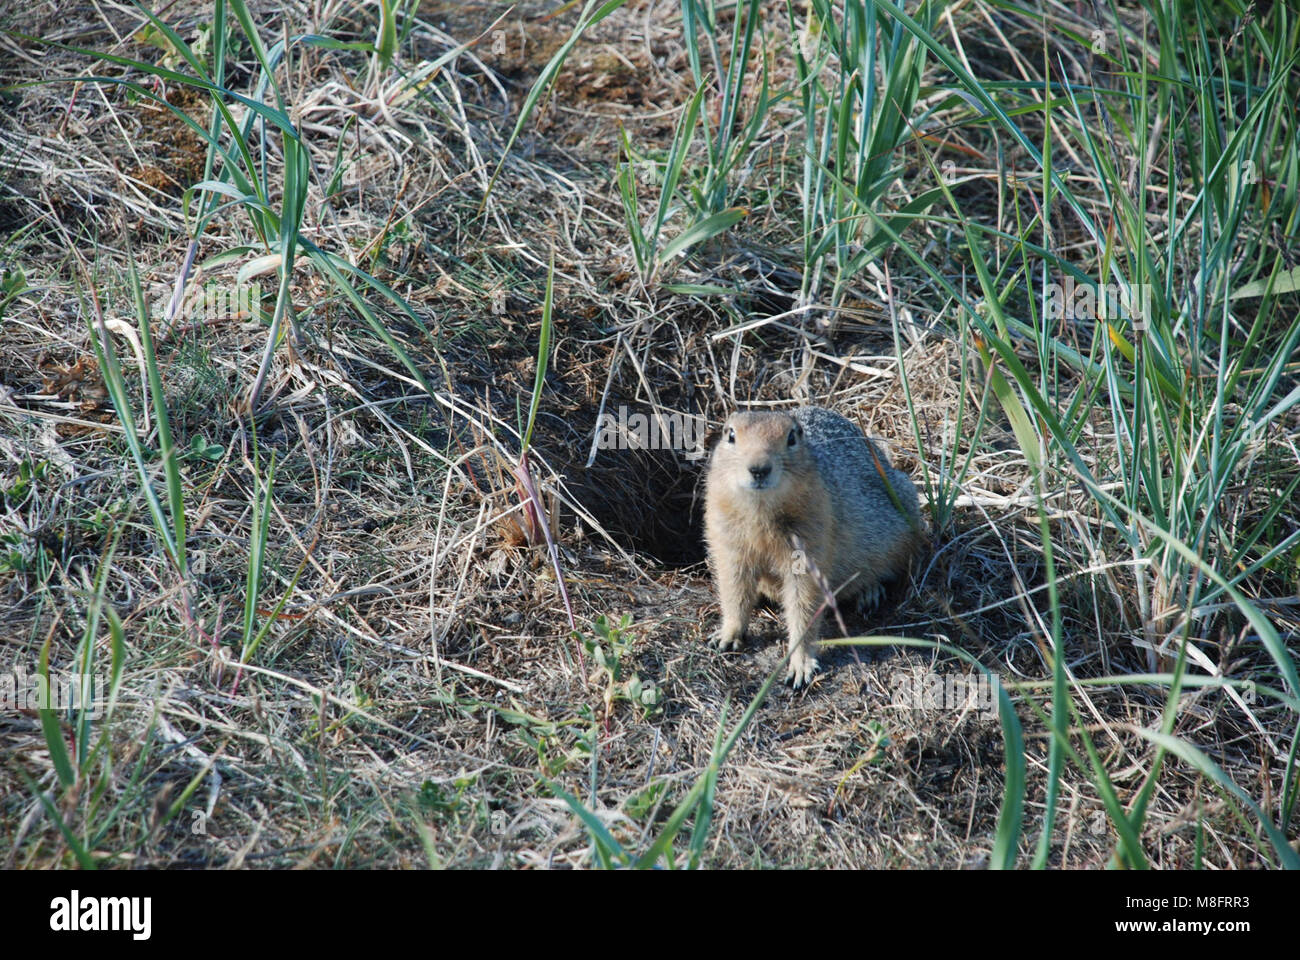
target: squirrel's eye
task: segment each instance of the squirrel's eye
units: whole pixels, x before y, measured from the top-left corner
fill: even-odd
[[[797,442],[798,432],[798,428],[794,428],[789,433],[787,445],[790,447],[794,447]]]
[[[727,439],[728,443],[735,444],[735,433],[734,429],[729,429]]]

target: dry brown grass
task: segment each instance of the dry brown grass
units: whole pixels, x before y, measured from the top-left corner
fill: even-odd
[[[516,147],[483,216],[477,212],[489,177],[522,95],[570,27],[524,2],[505,19],[505,53],[488,38],[444,71],[422,99],[380,109],[362,92],[367,64],[357,53],[302,50],[283,79],[320,169],[330,170],[342,130],[346,171],[333,198],[313,185],[304,232],[320,245],[369,264],[413,306],[434,336],[395,316],[390,326],[439,394],[431,402],[325,284],[304,272],[294,296],[308,340],[278,353],[262,415],[250,422],[239,406],[256,372],[264,328],[241,317],[159,338],[177,442],[201,436],[222,449],[219,460],[186,462],[191,549],[203,553],[192,623],[156,548],[95,373],[78,288],[97,278],[110,319],[131,316],[121,279],[132,256],[149,283],[171,284],[186,243],[179,191],[201,176],[203,145],[170,116],[107,85],[60,83],[12,91],[0,122],[0,222],[33,290],[8,308],[0,351],[0,477],[25,459],[49,464],[34,499],[0,517],[0,531],[20,533],[25,568],[0,574],[0,663],[30,666],[48,638],[54,662],[66,665],[81,635],[93,578],[118,529],[105,596],[125,620],[130,657],[113,742],[112,796],[126,805],[94,848],[122,865],[267,866],[579,866],[588,863],[589,836],[541,778],[554,777],[638,849],[707,764],[725,706],[734,719],[779,660],[782,645],[775,613],[759,619],[764,638],[735,656],[705,646],[717,615],[699,540],[699,467],[670,452],[603,451],[586,467],[601,404],[697,414],[716,425],[735,404],[815,399],[856,418],[913,477],[974,437],[953,435],[962,353],[942,325],[944,305],[900,257],[889,278],[862,288],[833,338],[795,318],[719,337],[739,317],[777,316],[790,309],[793,229],[776,206],[757,206],[744,238],[681,277],[735,282],[748,294],[727,307],[639,288],[612,179],[620,122],[641,142],[665,144],[690,85],[673,1],[637,0],[577,47],[545,112]],[[910,677],[963,672],[955,661],[914,651],[861,649],[830,652],[809,691],[775,690],[721,772],[707,857],[709,866],[976,867],[988,861],[1003,785],[1001,728],[981,711],[908,709],[896,699]],[[987,427],[956,512],[913,579],[852,631],[945,639],[1014,680],[1050,680],[1042,636],[1044,570],[1029,474],[1006,423]],[[527,544],[507,456],[532,387],[546,261],[555,254],[557,335],[534,444],[545,486],[558,500],[563,560],[578,623],[632,614],[636,673],[664,691],[663,709],[645,716],[622,701],[605,715],[601,684],[584,678],[545,548]],[[1096,555],[1098,517],[1077,489],[1049,490],[1070,670],[1082,677],[1146,669],[1126,557]],[[1154,866],[1189,867],[1201,824],[1207,864],[1253,867],[1259,851],[1194,770],[1167,759],[1143,837]],[[67,846],[16,773],[52,787],[52,765],[35,717],[0,715],[0,850],[10,867],[68,863]],[[254,446],[278,461],[264,609],[301,577],[236,692],[217,651],[236,635],[249,547]],[[1179,726],[1240,782],[1280,790],[1269,745],[1290,743],[1284,712],[1260,711],[1261,732],[1209,692],[1189,694]],[[1142,783],[1154,751],[1133,729],[1157,723],[1165,699],[1136,687],[1092,689],[1082,710],[1124,800]],[[129,36],[140,15],[111,2],[51,15],[41,6],[13,13],[5,26],[54,41],[157,58]],[[1102,867],[1115,845],[1092,779],[1068,767],[1052,864]],[[492,24],[502,4],[424,2],[412,55],[430,59]],[[317,29],[363,38],[373,25],[348,4],[328,4],[329,25],[312,22],[320,3],[257,3],[266,36]],[[87,75],[86,58],[0,35],[2,72],[14,80]],[[1025,851],[1041,829],[1047,746],[1044,725],[1024,707],[1028,772]],[[205,234],[199,260],[252,241],[245,220],[231,211]],[[926,449],[916,450],[890,328],[894,310]],[[1229,666],[1239,625],[1226,615],[1202,646]],[[165,16],[191,38],[209,5],[179,0]],[[158,816],[209,763],[212,768],[177,819]],[[204,104],[178,87],[166,95],[206,125]],[[1300,606],[1271,608],[1294,632]],[[238,262],[198,277],[230,282]],[[192,833],[193,810],[207,814],[205,835]]]

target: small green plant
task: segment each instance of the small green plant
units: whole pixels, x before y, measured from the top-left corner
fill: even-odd
[[[762,82],[747,120],[742,118],[742,104],[746,98],[746,87],[756,31],[762,18],[762,6],[759,0],[741,0],[728,4],[719,4],[717,0],[681,0],[681,11],[691,72],[698,91],[712,87],[714,92],[703,128],[706,159],[697,182],[692,184],[689,192],[698,220],[704,222],[727,213],[737,186],[737,172],[743,167],[768,116],[771,100],[766,60],[762,64]],[[726,49],[719,39],[719,9],[722,5],[731,7],[731,37]],[[701,52],[706,52],[714,69],[712,78],[705,68]]]
[[[629,630],[633,619],[626,613],[617,625],[611,625],[602,614],[593,623],[594,636],[582,636],[583,647],[592,658],[594,666],[591,676],[591,682],[604,685],[603,698],[606,718],[610,715],[615,701],[622,700],[635,704],[647,716],[659,709],[662,702],[662,691],[652,682],[643,681],[636,673],[629,673],[626,662],[634,642]]]
[[[604,869],[616,868],[653,869],[661,866],[699,868],[711,828],[718,773],[743,731],[748,727],[779,676],[785,670],[786,657],[770,673],[729,735],[723,736],[727,728],[729,703],[724,705],[709,762],[685,796],[673,809],[656,838],[639,853],[617,840],[599,817],[574,796],[549,779],[545,781],[553,794],[563,800],[585,825],[592,840],[592,851],[597,864]],[[687,821],[693,819],[687,849],[680,857],[672,846],[685,829]],[[634,808],[647,815],[659,798],[647,804],[644,790],[632,803]]]
[[[147,24],[137,32],[137,38],[140,42],[158,48],[162,53],[158,64],[169,70],[174,70],[183,65],[185,55],[181,48],[164,32],[151,24]],[[198,24],[196,41],[190,47],[190,51],[200,59],[208,56],[212,42],[213,24],[210,22]]]
[[[0,319],[3,319],[6,309],[13,300],[32,289],[27,285],[25,274],[21,267],[15,265],[5,264],[0,274]]]
[[[636,171],[647,166],[647,159],[639,155],[623,130],[622,143],[627,162],[620,167],[618,184],[633,251],[643,283],[650,283],[661,265],[677,255],[726,231],[749,215],[746,207],[734,205],[742,170],[749,163],[773,101],[765,59],[762,65],[762,83],[747,118],[741,117],[754,41],[762,11],[758,0],[733,4],[731,38],[726,50],[719,40],[718,7],[716,0],[681,0],[681,10],[695,92],[680,117],[661,172],[654,170],[660,187],[658,204],[650,221],[643,226],[638,209]],[[675,238],[661,245],[661,233],[667,221],[680,211],[685,213],[683,226]],[[697,129],[701,129],[705,148],[702,162],[686,166]],[[706,72],[700,50],[706,51],[715,70]],[[708,107],[701,109],[707,93]]]
[[[166,491],[166,505],[155,490],[149,461],[153,459],[147,442],[149,431],[141,428],[133,410],[126,380],[113,345],[100,303],[98,283],[92,277],[90,284],[91,309],[85,312],[91,343],[112,404],[123,430],[123,435],[136,470],[158,541],[173,570],[184,586],[188,578],[186,511],[180,453],[173,443],[171,423],[152,335],[150,317],[133,259],[129,264],[128,276],[142,350],[149,398],[153,409],[159,456],[162,462]],[[190,600],[187,592],[183,600],[189,608]]]
[[[520,452],[515,470],[516,492],[523,503],[526,535],[530,544],[535,544],[544,539],[571,630],[576,633],[576,622],[564,575],[559,548],[552,530],[552,516],[548,515],[539,487],[531,472],[529,455],[532,437],[540,404],[550,357],[553,326],[554,280],[554,255],[552,254],[547,276],[542,312],[536,369],[526,424],[520,423]],[[583,656],[579,648],[579,660]]]
[[[492,706],[493,712],[503,721],[515,727],[518,738],[536,755],[538,766],[545,778],[557,776],[572,764],[589,759],[591,755],[594,732],[598,726],[598,720],[592,708],[586,704],[578,705],[575,717],[558,721],[549,720],[530,713],[513,701],[510,707]]]
[[[760,17],[759,0],[744,0],[746,15],[735,17],[727,70],[721,71],[722,48],[716,39],[717,13],[715,0],[683,0],[682,9],[696,91],[677,127],[662,170],[652,178],[661,185],[655,215],[644,225],[639,214],[636,169],[648,162],[622,133],[622,146],[626,159],[616,177],[641,282],[649,282],[664,262],[698,244],[720,234],[747,216],[747,209],[728,205],[734,188],[734,172],[744,165],[762,128],[770,104],[766,65],[759,99],[747,122],[740,123],[739,112],[754,36]],[[585,32],[624,4],[627,0],[588,0],[570,37],[551,58],[526,97],[484,199],[485,205],[508,153],[544,95],[550,90],[571,50]],[[705,114],[718,117],[717,123],[703,121],[706,158],[679,195],[679,183],[696,130]],[[682,230],[671,241],[661,242],[661,232],[668,220],[683,208],[691,211]],[[715,82],[703,69],[697,45],[707,41],[720,79]],[[704,94],[717,86],[708,111],[701,110]]]
[[[108,536],[120,525],[127,521],[132,512],[128,501],[124,498],[118,498],[104,504],[90,504],[87,514],[76,519],[76,525],[85,533],[95,538]]]
[[[224,448],[220,444],[210,443],[205,436],[199,432],[192,436],[189,447],[191,456],[215,462],[220,460],[224,452]]]
[[[367,718],[367,712],[375,708],[374,700],[359,683],[353,683],[349,702],[356,709],[348,709],[343,715],[329,721],[322,726],[322,722],[325,718],[324,702],[321,696],[315,693],[311,694],[313,713],[306,725],[305,736],[309,739],[332,733],[347,726],[354,718],[364,723]]]
[[[22,573],[29,572],[32,565],[29,556],[30,550],[24,550],[25,538],[23,534],[16,531],[0,534],[0,573]]]
[[[697,125],[704,86],[699,86],[678,124],[672,144],[665,158],[661,175],[657,165],[635,150],[625,130],[620,131],[626,161],[621,165],[617,180],[633,251],[642,283],[649,283],[657,274],[661,265],[687,249],[724,231],[745,217],[748,211],[738,207],[703,214],[704,197],[699,195],[693,202],[697,212],[694,218],[675,238],[665,243],[661,241],[661,233],[667,221],[687,203],[678,202],[678,185]],[[659,199],[654,216],[643,226],[639,214],[637,170],[651,167],[659,184]]]
[[[467,834],[473,830],[496,831],[505,825],[507,813],[503,810],[493,810],[483,785],[478,776],[463,773],[445,782],[424,781],[418,790],[407,794],[403,804],[403,812],[420,838],[429,865],[434,868],[442,867],[442,859],[438,854],[436,842],[439,836],[450,837]]]
[[[658,807],[667,794],[668,781],[659,779],[652,782],[642,790],[634,794],[624,802],[623,807],[627,815],[634,820],[641,821],[646,820]]]
[[[837,787],[835,796],[837,801],[849,780],[865,767],[884,765],[887,756],[885,750],[891,744],[885,727],[878,720],[871,720],[863,725],[864,738],[867,742],[862,755],[845,773]]]
[[[15,475],[11,481],[0,478],[0,506],[15,506],[26,498],[33,488],[48,472],[48,461],[34,461],[30,458],[24,458],[18,465]]]
[[[449,784],[440,785],[430,781],[424,781],[416,796],[417,806],[423,814],[439,821],[456,821],[471,806],[466,802],[465,795],[474,782],[474,777],[461,777]]]

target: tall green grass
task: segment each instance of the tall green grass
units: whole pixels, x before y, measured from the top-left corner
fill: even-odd
[[[1051,590],[1052,703],[1044,718],[1053,732],[1045,824],[1033,863],[1047,863],[1063,765],[1067,759],[1093,780],[1117,835],[1116,863],[1136,867],[1148,864],[1142,829],[1168,751],[1207,776],[1233,811],[1242,803],[1261,826],[1259,853],[1276,864],[1298,866],[1284,833],[1293,807],[1297,770],[1294,746],[1281,758],[1284,791],[1271,811],[1246,795],[1203,750],[1175,735],[1191,637],[1204,631],[1211,605],[1226,600],[1249,625],[1281,684],[1267,695],[1295,713],[1298,684],[1295,660],[1274,625],[1249,596],[1296,546],[1300,532],[1286,529],[1280,515],[1293,504],[1299,476],[1262,451],[1269,427],[1300,402],[1300,391],[1278,392],[1284,376],[1295,371],[1300,318],[1278,293],[1288,272],[1285,253],[1265,238],[1296,233],[1295,191],[1276,189],[1296,167],[1300,141],[1294,110],[1300,42],[1295,16],[1280,8],[1247,26],[1253,44],[1229,50],[1227,25],[1204,4],[1152,4],[1158,45],[1150,47],[1116,18],[1104,66],[1120,82],[1117,90],[1046,83],[987,88],[915,20],[884,1],[880,3],[958,77],[953,87],[987,108],[971,121],[983,124],[990,113],[1040,164],[1036,218],[1016,221],[1014,233],[989,227],[958,201],[930,164],[968,248],[981,299],[977,304],[906,244],[899,246],[958,306],[963,342],[977,345],[989,389],[1012,426],[1040,494],[1077,481],[1092,499],[1094,555],[1127,554],[1133,562],[1137,611],[1151,665],[1168,658],[1173,672],[1141,678],[1168,690],[1159,731],[1137,730],[1157,747],[1144,784],[1126,809],[1077,710],[1087,695],[1066,668],[1050,528],[1043,503],[1041,533]],[[1074,279],[1102,302],[1108,282],[1118,287],[1113,299],[1150,308],[1108,316],[1099,310],[1066,325],[1048,294],[1050,282]],[[1090,160],[1109,218],[1100,223],[1055,166],[1060,131]],[[1081,260],[1068,260],[1037,239],[1079,224],[1092,241]],[[1099,456],[1082,447],[1096,403],[1105,404],[1118,441]],[[1036,103],[1045,123],[1039,146],[1011,119]],[[1261,483],[1277,485],[1256,509],[1233,501],[1232,488]],[[1165,190],[1152,181],[1156,158],[1171,173]],[[1259,298],[1258,310],[1246,316],[1243,292]],[[1131,177],[1122,167],[1123,154],[1141,159]],[[1255,682],[1253,676],[1232,678],[1225,690]],[[1051,220],[1057,209],[1067,210],[1071,224]],[[1083,755],[1071,748],[1070,735],[1083,741]]]
[[[872,2],[836,5],[826,0],[811,0],[801,21],[791,0],[786,4],[798,81],[795,93],[802,115],[802,181],[800,190],[802,233],[802,299],[807,303],[818,299],[828,278],[830,305],[838,305],[851,282],[891,241],[891,234],[878,228],[868,211],[879,211],[888,192],[904,171],[903,147],[927,116],[913,117],[926,64],[925,47],[905,27]],[[941,197],[938,189],[927,190],[886,219],[899,232],[912,214],[926,210]],[[931,3],[922,3],[915,14],[917,25],[926,30],[934,13]]]
[[[212,9],[208,60],[164,21],[146,8],[140,8],[154,34],[172,54],[155,64],[111,53],[30,39],[82,54],[102,67],[120,68],[114,75],[92,75],[83,81],[119,86],[170,111],[207,145],[204,178],[186,189],[182,199],[192,235],[162,324],[174,323],[199,242],[216,216],[243,213],[254,242],[225,247],[209,260],[208,266],[256,256],[238,275],[241,284],[253,269],[275,269],[279,279],[263,354],[246,399],[246,411],[256,413],[275,356],[287,328],[296,326],[292,297],[296,267],[302,263],[321,274],[392,351],[415,380],[429,390],[423,374],[361,292],[376,292],[427,336],[432,336],[413,309],[387,285],[342,257],[318,246],[304,235],[307,189],[316,172],[301,132],[290,117],[290,106],[276,76],[297,46],[370,53],[374,69],[390,69],[396,51],[393,5],[383,4],[375,43],[346,42],[312,34],[286,35],[267,46],[245,0],[216,0]],[[132,261],[130,282],[165,478],[166,504],[155,493],[147,464],[147,439],[137,427],[124,378],[102,319],[92,326],[91,339],[141,483],[141,490],[160,544],[180,580],[187,581],[186,518],[178,456],[172,441],[148,310]],[[254,514],[261,522],[249,560],[249,580],[243,630],[246,651],[261,637],[253,623],[271,493],[270,474],[253,494]],[[206,129],[164,96],[161,84],[188,86],[208,94],[212,113]],[[230,53],[236,37],[255,61],[246,90],[237,89],[227,82]],[[463,50],[460,46],[434,62],[424,76]],[[140,81],[143,77],[160,82],[157,88]],[[242,106],[242,119],[231,110]]]
[[[723,214],[733,205],[741,170],[749,158],[756,139],[768,119],[771,97],[766,59],[759,61],[760,83],[747,117],[741,111],[753,82],[751,65],[762,9],[759,0],[720,4],[713,0],[683,0],[680,5],[686,49],[696,90],[709,89],[710,109],[705,112],[702,124],[704,159],[689,189],[697,217],[705,219]],[[719,22],[719,13],[726,7],[732,20],[729,41],[724,42],[726,32]]]
[[[926,63],[923,46],[873,2],[835,5],[826,0],[813,0],[801,25],[792,2],[786,4],[797,74],[794,89],[773,90],[768,70],[767,45],[785,40],[780,22],[763,24],[763,5],[757,0],[726,4],[711,0],[680,0],[681,21],[695,92],[685,105],[662,159],[635,145],[624,130],[621,135],[624,157],[616,179],[636,264],[643,284],[653,282],[666,262],[731,230],[750,213],[739,201],[758,166],[762,137],[778,104],[794,99],[802,112],[802,299],[809,304],[818,298],[829,273],[829,302],[838,304],[848,284],[891,240],[862,209],[878,205],[902,172],[901,148],[912,136],[909,124]],[[509,150],[581,35],[622,4],[613,0],[597,9],[591,0],[570,37],[535,81],[505,148]],[[900,209],[891,221],[900,230],[908,217],[931,206],[942,194],[932,189]],[[652,217],[643,222],[639,207],[638,178],[659,185]],[[671,220],[678,223],[673,239],[664,242],[664,229]],[[928,2],[916,14],[924,24],[933,14]],[[668,290],[705,291],[668,284]]]
[[[1300,314],[1287,247],[1296,245],[1300,153],[1300,17],[1280,4],[1263,12],[1240,3],[1150,2],[1148,31],[1138,33],[1113,9],[1097,48],[1093,83],[1062,82],[1047,48],[1041,81],[983,82],[932,28],[931,4],[907,12],[889,0],[840,6],[817,0],[786,8],[798,74],[795,89],[768,92],[765,68],[760,106],[791,97],[802,107],[802,295],[841,298],[864,265],[892,245],[955,306],[953,333],[963,353],[957,436],[975,436],[964,456],[953,450],[927,479],[936,530],[951,522],[956,497],[992,417],[1005,415],[1031,474],[1048,588],[1042,647],[1049,652],[1049,699],[1040,704],[1034,684],[1018,686],[1019,699],[1051,732],[1044,818],[1028,861],[1022,861],[1023,758],[1009,766],[993,864],[1047,866],[1056,837],[1062,778],[1069,764],[1091,781],[1113,827],[1115,865],[1144,868],[1151,860],[1143,830],[1164,766],[1173,758],[1204,775],[1271,864],[1299,865],[1288,839],[1300,777],[1294,735],[1276,758],[1283,787],[1267,808],[1180,731],[1182,693],[1214,681],[1233,710],[1249,711],[1238,690],[1256,691],[1300,722],[1296,661],[1256,597],[1268,583],[1294,594],[1300,532],[1290,526],[1300,474],[1267,440],[1300,401],[1300,390],[1286,387],[1299,370]],[[726,203],[734,153],[762,122],[756,115],[734,130],[758,9],[752,3],[733,6],[730,50],[719,44],[716,5],[682,0],[683,21],[697,91],[686,103],[660,178],[660,199],[648,228],[638,220],[635,179],[626,167],[617,182],[642,278],[653,276],[664,223],[696,154],[705,173],[693,196],[702,212]],[[1131,568],[1133,599],[1098,593],[1097,604],[1140,622],[1147,673],[1080,679],[1069,668],[1058,539],[1065,532],[1049,521],[1048,498],[1073,485],[1084,492],[1084,552]],[[989,126],[1025,153],[1033,169],[1032,190],[1000,176],[997,208],[1013,211],[1011,223],[989,223],[988,210],[955,191],[922,135],[931,116],[941,110],[978,139]],[[1126,802],[1082,714],[1093,682],[1164,691],[1159,728],[1134,730],[1154,748],[1145,779]],[[1244,675],[1208,677],[1194,672],[1190,644],[1228,610],[1248,628],[1259,657]],[[919,218],[962,240],[955,256],[974,279],[975,294],[907,243],[904,229]],[[897,210],[883,204],[910,142],[934,179]],[[1018,15],[1038,18],[1050,42],[1090,42],[1081,25],[1016,7]],[[600,862],[642,865],[586,816]],[[926,113],[914,115],[929,59],[948,74]],[[1052,283],[1084,289],[1085,316],[1064,317]],[[1114,444],[1100,447],[1091,438],[1098,404],[1117,433]],[[1056,159],[1067,150],[1087,161],[1086,177],[1067,177]],[[967,370],[984,372],[978,410],[967,409]],[[1082,248],[1063,253],[1053,238],[1082,230]],[[686,798],[698,804],[709,788],[706,776]],[[895,343],[906,386],[906,360],[896,324]],[[697,123],[705,133],[703,150],[693,149]],[[707,85],[706,62],[717,70],[716,86]],[[924,449],[921,425],[914,413],[915,442]],[[729,118],[711,129],[700,115]],[[1099,199],[1076,184],[1099,183]],[[1242,487],[1268,492],[1249,501]]]
[[[753,155],[755,141],[768,117],[770,101],[765,63],[756,103],[747,118],[741,117],[756,32],[761,18],[759,0],[743,0],[731,8],[733,23],[729,45],[719,39],[718,4],[713,0],[682,0],[681,9],[695,91],[676,125],[673,139],[661,160],[634,145],[624,129],[620,135],[624,155],[616,179],[640,280],[647,285],[658,278],[661,267],[676,256],[723,234],[748,215],[748,209],[734,204],[739,172]],[[618,9],[627,0],[587,1],[571,34],[551,58],[527,94],[488,189],[489,195],[519,134],[552,87],[573,48],[587,31]],[[660,184],[652,217],[642,222],[639,206],[638,176],[648,166],[654,168],[648,179]],[[704,157],[697,163],[691,149],[698,135],[703,144]],[[664,240],[664,227],[674,219],[680,222],[672,239]],[[700,56],[700,46],[710,54],[707,66]]]

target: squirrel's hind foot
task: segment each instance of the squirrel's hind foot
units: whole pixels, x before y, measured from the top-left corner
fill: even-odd
[[[859,593],[857,601],[857,610],[860,615],[865,615],[876,609],[884,598],[885,590],[884,584],[878,581],[870,587]]]

